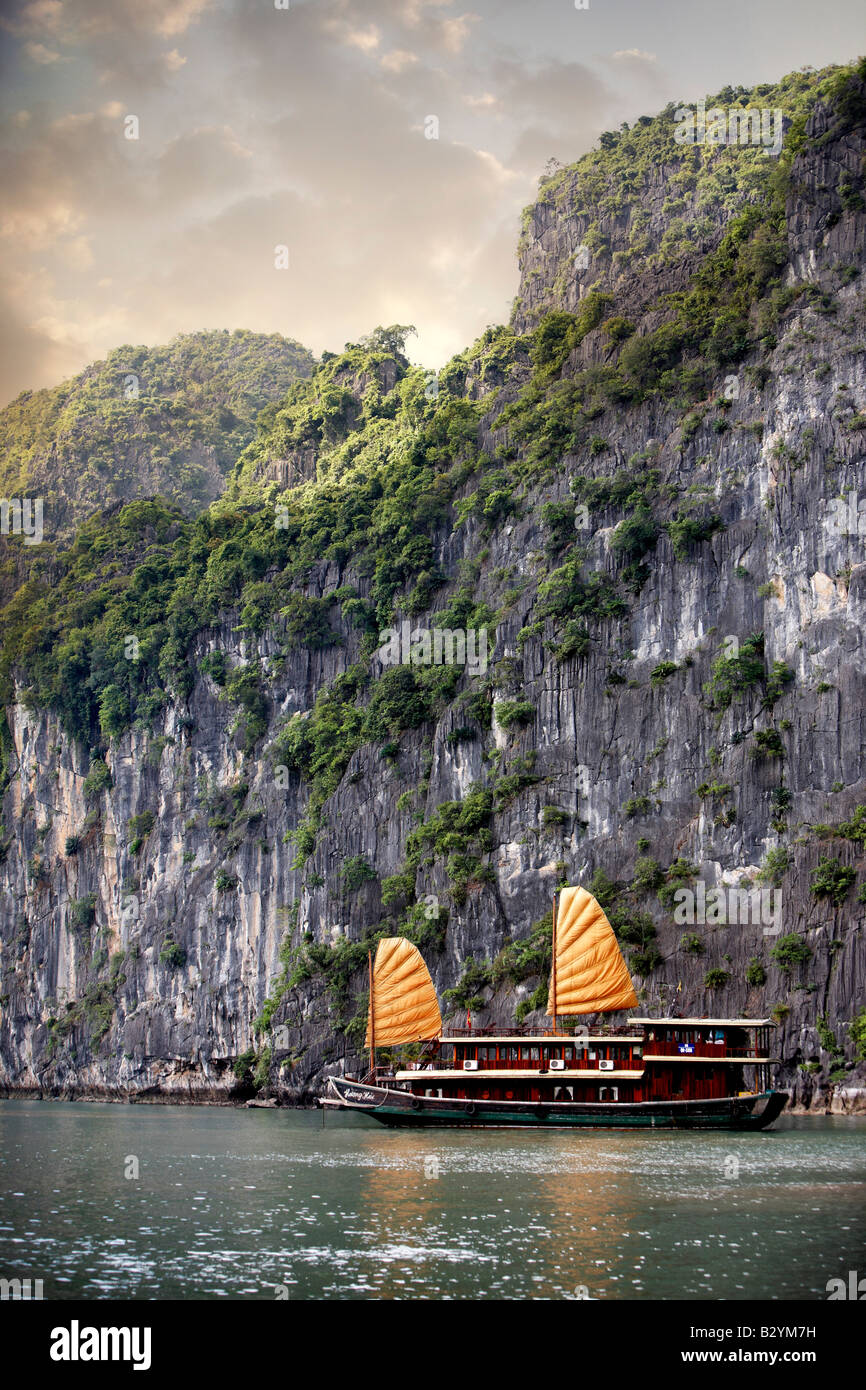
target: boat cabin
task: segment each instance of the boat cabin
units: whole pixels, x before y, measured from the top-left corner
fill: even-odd
[[[712,1099],[765,1088],[770,1020],[633,1018],[626,1027],[581,1030],[577,1036],[563,1035],[453,1031],[431,1046],[422,1059],[390,1074],[390,1079],[419,1095],[496,1100],[654,1101]]]

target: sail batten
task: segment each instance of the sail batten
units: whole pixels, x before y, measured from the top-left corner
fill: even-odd
[[[554,953],[547,1012],[558,1016],[606,1012],[635,1007],[638,1002],[634,987],[611,926],[599,903],[584,888],[565,888],[560,895],[555,920]]]
[[[379,942],[372,971],[365,1046],[370,1048],[373,1038],[377,1047],[417,1041],[427,1041],[440,1037],[442,1030],[442,1020],[431,976],[417,948],[404,937],[389,937]]]

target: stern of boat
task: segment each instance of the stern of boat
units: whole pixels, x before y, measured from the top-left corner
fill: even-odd
[[[770,1091],[756,1098],[756,1104],[751,1108],[750,1115],[751,1127],[761,1129],[768,1127],[781,1113],[787,1104],[789,1097],[785,1091]]]

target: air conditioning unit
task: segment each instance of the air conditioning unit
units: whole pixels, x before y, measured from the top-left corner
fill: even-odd
[[[478,1060],[463,1060],[463,1071],[477,1071],[479,1066]]]
[[[565,1069],[565,1062],[561,1059],[550,1059],[549,1064],[549,1070],[554,1071],[561,1071]]]
[[[613,1060],[604,1059],[600,1059],[598,1063],[598,1069],[601,1071],[613,1071],[615,1068],[615,1064]]]

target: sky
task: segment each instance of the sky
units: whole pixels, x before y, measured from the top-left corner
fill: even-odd
[[[284,333],[318,352],[339,349],[381,324],[415,324],[407,349],[415,361],[436,369],[492,324],[507,321],[517,288],[519,217],[550,157],[569,163],[592,147],[600,133],[678,100],[690,102],[725,85],[771,81],[796,68],[848,62],[866,50],[863,0],[590,0],[583,10],[571,0],[0,0],[0,405],[27,389],[56,384],[119,345],[167,343],[176,333],[221,328]]]

